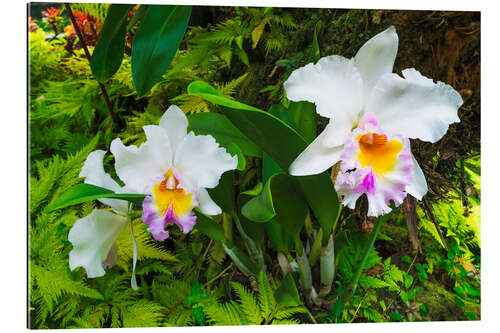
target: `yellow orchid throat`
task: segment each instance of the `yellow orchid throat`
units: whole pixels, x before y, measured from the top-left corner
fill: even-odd
[[[189,212],[193,208],[192,199],[192,193],[187,194],[183,188],[178,188],[179,182],[172,169],[169,169],[165,175],[163,180],[154,186],[152,193],[155,199],[155,203],[159,213],[162,216],[166,216],[170,208],[172,209],[172,213],[176,216],[181,216]]]
[[[361,167],[372,166],[374,172],[379,175],[383,175],[393,170],[396,164],[397,155],[402,151],[403,143],[395,139],[388,141],[386,134],[368,133],[365,134],[361,134],[356,137],[360,150],[357,157],[360,163]]]

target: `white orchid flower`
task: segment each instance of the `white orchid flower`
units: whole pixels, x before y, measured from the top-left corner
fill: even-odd
[[[192,132],[187,133],[188,120],[182,110],[173,104],[164,114],[158,126],[150,125],[143,127],[147,140],[139,148],[135,146],[124,146],[119,138],[112,141],[110,149],[115,158],[115,169],[118,176],[125,184],[129,188],[136,192],[148,195],[143,202],[143,211],[142,218],[155,239],[163,242],[169,235],[165,227],[170,224],[177,224],[184,233],[188,233],[193,227],[196,221],[196,217],[191,210],[195,207],[199,207],[200,211],[208,215],[217,215],[222,212],[219,206],[212,201],[206,189],[216,187],[222,174],[227,171],[235,169],[237,165],[237,157],[229,154],[209,135],[196,135]]]
[[[463,102],[459,94],[449,85],[426,78],[413,68],[402,70],[403,78],[392,72],[398,46],[398,38],[395,28],[391,26],[366,42],[351,60],[337,55],[322,58],[315,64],[309,64],[294,71],[284,85],[288,98],[293,101],[307,101],[315,103],[317,113],[330,119],[325,129],[297,158],[290,166],[290,174],[298,176],[321,173],[339,161],[341,168],[335,184],[338,193],[343,196],[343,204],[354,209],[356,200],[365,193],[369,202],[368,216],[378,216],[390,212],[389,203],[392,199],[397,206],[409,194],[420,200],[427,191],[427,184],[421,169],[411,154],[409,138],[432,142],[436,142],[446,133],[450,124],[461,121],[456,113]]]
[[[102,277],[105,273],[104,269],[113,266],[117,261],[117,250],[116,239],[122,230],[126,227],[129,222],[128,202],[123,200],[111,199],[99,199],[102,203],[112,207],[114,212],[101,209],[94,209],[91,214],[76,221],[69,233],[68,240],[73,244],[73,248],[69,254],[69,261],[70,269],[73,270],[78,267],[82,267],[86,270],[88,278]],[[97,150],[89,154],[80,173],[79,177],[85,177],[85,183],[102,187],[118,193],[122,193],[127,192],[126,188],[123,188],[111,178],[111,176],[105,172],[103,165],[103,159],[106,152],[101,150]]]
[[[191,209],[198,207],[206,215],[216,215],[221,213],[220,207],[212,201],[206,189],[216,187],[222,174],[226,171],[236,169],[238,157],[229,155],[210,135],[196,135],[192,132],[187,133],[188,122],[184,113],[177,106],[173,105],[163,114],[159,125],[143,126],[147,140],[139,146],[124,146],[119,138],[112,141],[110,149],[114,156],[116,173],[126,186],[121,187],[104,171],[103,164],[104,151],[94,151],[88,157],[79,176],[86,177],[85,182],[112,190],[118,193],[140,193],[148,195],[143,202],[143,219],[155,239],[163,242],[169,235],[165,227],[170,224],[177,224],[185,234],[195,226],[196,218]],[[104,276],[104,268],[116,261],[116,239],[125,226],[130,223],[127,201],[113,199],[102,199],[99,201],[112,207],[115,213],[98,209],[94,210],[91,214],[77,221],[70,231],[68,239],[73,243],[73,249],[70,254],[70,269],[81,266],[86,269],[88,277]]]

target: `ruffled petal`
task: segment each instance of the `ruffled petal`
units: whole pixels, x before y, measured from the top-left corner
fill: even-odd
[[[108,256],[112,247],[121,231],[127,226],[127,218],[104,210],[94,209],[91,214],[76,221],[69,233],[68,240],[73,244],[73,248],[69,254],[69,261],[70,269],[73,270],[77,267],[83,267],[86,271],[89,278],[99,277],[104,275],[103,263]]]
[[[160,121],[159,126],[165,129],[168,135],[170,141],[171,149],[174,155],[179,144],[186,135],[187,133],[188,122],[187,118],[184,113],[179,107],[175,105],[171,105],[163,115]]]
[[[339,195],[343,196],[343,204],[354,210],[356,202],[361,195],[366,194],[368,201],[368,216],[378,216],[389,213],[391,209],[389,205],[390,201],[394,202],[396,206],[400,205],[406,196],[406,187],[413,181],[413,163],[411,159],[410,144],[409,140],[397,135],[389,137],[388,133],[381,132],[376,122],[373,118],[369,117],[365,121],[365,129],[357,128],[351,134],[349,139],[344,146],[344,150],[341,156],[341,171],[336,179],[335,187]],[[402,143],[402,149],[396,157],[394,167],[389,171],[381,173],[374,172],[377,168],[372,165],[362,167],[360,161],[360,149],[357,138],[361,135],[374,131],[373,130],[388,137],[388,142],[396,140]]]
[[[406,187],[406,192],[414,197],[419,200],[422,200],[423,196],[427,193],[428,189],[426,180],[423,172],[413,155],[412,154],[413,170],[414,175],[412,183]]]
[[[182,216],[176,221],[175,222],[181,229],[184,234],[186,234],[190,232],[193,228],[196,222],[197,218],[191,210],[190,212],[189,212],[183,216]]]
[[[111,176],[105,172],[103,165],[103,159],[106,153],[104,150],[96,150],[89,154],[85,162],[79,175],[79,177],[85,177],[84,183],[102,187],[119,193],[123,190],[117,182],[113,180]],[[123,200],[111,199],[99,199],[99,201],[111,207],[116,211],[120,213],[128,213],[128,202]]]
[[[363,82],[360,74],[354,65],[354,61],[340,56],[329,56],[320,59],[315,65],[311,63],[292,72],[292,73],[284,85],[288,99],[295,101],[307,101],[315,103],[317,113],[325,117],[332,119],[337,128],[338,135],[345,139],[351,129],[357,121],[363,105]]]
[[[392,26],[373,37],[364,44],[359,50],[354,58],[355,65],[362,77],[363,81],[364,101],[367,101],[372,90],[382,75],[388,73],[392,73],[393,67],[397,52],[398,46],[398,36],[395,28]]]
[[[149,193],[153,185],[161,180],[164,173],[172,164],[172,153],[170,147],[169,138],[164,128],[153,125],[143,126],[147,139],[139,148],[135,145],[129,146],[125,146],[119,138],[112,141],[110,149],[115,158],[115,167],[118,177],[130,188],[139,193]]]
[[[235,169],[237,165],[237,156],[232,156],[226,152],[224,148],[220,147],[213,137],[209,135],[202,135],[196,136],[191,131],[182,141],[179,145],[174,158],[174,166],[182,178],[183,184],[189,192],[196,191],[199,187],[208,188],[216,187],[222,174],[227,171]]]
[[[212,200],[209,194],[206,189],[202,188],[201,187],[198,191],[198,198],[200,211],[205,214],[210,215],[218,215],[222,213],[222,211],[220,207]]]
[[[385,74],[378,82],[366,107],[367,112],[373,112],[376,116],[380,126],[391,133],[400,134],[408,138],[417,138],[424,141],[437,142],[446,132],[450,124],[460,121],[456,112],[463,102],[461,97],[452,87],[441,82],[436,83],[422,75],[414,69],[405,69],[403,73],[404,79],[395,74]]]
[[[326,170],[337,162],[340,158],[343,148],[341,144],[331,148],[327,143],[329,134],[335,130],[330,124],[329,124],[321,134],[297,157],[289,167],[289,171],[291,175],[298,176],[311,175],[320,173]]]
[[[157,208],[153,197],[147,196],[143,201],[143,208],[142,219],[145,224],[149,226],[148,230],[153,236],[156,240],[161,241],[165,240],[169,237],[169,233],[165,229],[167,222],[164,216],[161,216]],[[170,220],[169,223],[173,223]]]

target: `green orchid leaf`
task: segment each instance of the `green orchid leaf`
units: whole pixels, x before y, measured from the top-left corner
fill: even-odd
[[[268,180],[264,186],[261,193],[250,200],[245,204],[243,206],[241,210],[243,216],[254,222],[266,222],[273,218],[276,214],[272,200],[271,187],[271,180]]]
[[[284,278],[280,287],[276,290],[274,294],[276,301],[280,304],[287,306],[297,306],[301,304],[300,297],[297,289],[296,284],[291,273],[292,272],[288,272]]]
[[[132,68],[132,80],[138,97],[142,97],[146,95],[157,81],[158,82],[170,64],[182,40],[187,27],[191,12],[191,6],[166,5],[148,5],[145,15],[142,19],[133,41],[131,62]]]
[[[126,29],[128,13],[134,5],[112,4],[109,8],[102,28],[100,32],[98,41],[91,58],[90,64],[93,76],[100,82],[105,82],[118,70],[122,62],[123,58],[125,43]]]
[[[259,183],[256,191],[255,189],[243,192],[238,195],[237,202],[238,209],[237,210],[237,214],[242,227],[245,233],[257,243],[259,244],[263,244],[265,235],[266,223],[256,223],[246,218],[241,212],[243,206],[250,200],[259,194],[262,189],[262,183]]]
[[[242,133],[256,144],[277,163],[281,169],[287,171],[290,165],[295,159],[307,146],[307,142],[290,126],[272,114],[230,99],[203,81],[195,81],[188,86],[188,93],[195,95],[222,106],[222,111],[226,116]],[[328,173],[324,172],[317,175],[298,177],[296,178],[311,209],[324,232],[324,243],[328,240],[328,236],[331,234],[333,225],[337,218],[340,204],[333,184]],[[270,210],[262,213],[269,214]]]
[[[243,252],[237,247],[230,244],[223,244],[224,249],[226,253],[232,260],[238,268],[244,272],[245,274],[254,276],[254,277],[258,276],[259,270],[260,272],[258,265]]]
[[[247,218],[256,222],[266,222],[275,217],[290,234],[295,235],[299,233],[303,226],[308,209],[305,200],[295,177],[292,177],[281,173],[273,175],[269,178],[260,194],[246,203],[242,208],[242,214]]]
[[[291,234],[277,221],[275,219],[271,219],[271,220],[264,224],[253,223],[259,225],[265,225],[266,231],[269,239],[272,245],[277,251],[281,251],[288,254],[292,248],[293,242],[293,238]]]
[[[194,228],[195,229],[201,232],[201,233],[214,240],[222,242],[228,242],[224,234],[223,227],[214,220],[196,209],[193,211],[197,218]]]
[[[90,184],[81,183],[76,185],[70,189],[46,208],[46,211],[49,212],[69,206],[99,199],[119,199],[131,202],[138,206],[142,206],[142,202],[146,195],[140,194],[132,194],[116,193],[110,190]]]
[[[232,156],[237,156],[238,160],[238,163],[236,167],[237,170],[242,171],[246,168],[246,160],[242,151],[239,146],[234,143],[231,142],[226,149],[227,152]]]
[[[303,137],[305,141],[309,144],[316,138],[317,130],[317,116],[316,109],[314,104],[306,101],[300,102],[290,102],[289,111],[293,120],[294,126],[298,133]]]
[[[219,114],[210,112],[208,113],[202,113],[190,115],[188,117],[189,124],[188,127],[188,131],[192,131],[198,135],[212,135],[219,144],[227,149],[233,144],[237,145],[244,154],[249,156],[260,157],[262,156],[262,150],[252,142],[237,128],[228,120],[226,116]]]
[[[207,83],[203,81],[195,81],[188,85],[187,90],[188,94],[194,95],[206,100],[214,104],[220,105],[240,110],[261,111],[257,108],[235,101],[224,95],[216,89],[211,86]]]
[[[234,171],[230,170],[225,172],[220,178],[218,186],[212,189],[207,189],[208,192],[212,200],[225,212],[230,214],[234,214],[235,208],[235,192],[234,175]]]

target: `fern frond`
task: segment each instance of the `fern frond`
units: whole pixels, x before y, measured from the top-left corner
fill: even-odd
[[[155,327],[159,326],[161,322],[164,317],[163,313],[167,310],[158,303],[142,299],[133,304],[125,309],[122,313],[123,327]]]
[[[246,316],[249,324],[254,325],[260,325],[265,318],[261,314],[259,306],[256,300],[252,294],[247,290],[246,290],[244,286],[236,282],[231,282],[231,286],[232,286],[234,290],[236,295],[240,298],[239,303],[241,304],[241,308],[243,312]]]
[[[246,78],[248,77],[249,73],[247,72],[237,78],[230,81],[231,82],[223,83],[214,83],[215,88],[221,92],[223,94],[227,96],[233,96],[236,92],[236,88],[241,85]]]
[[[259,302],[259,306],[261,310],[263,316],[267,319],[269,319],[273,311],[276,306],[276,302],[274,298],[273,290],[270,283],[269,279],[266,274],[261,270],[258,277],[258,282],[259,294],[258,298]]]
[[[249,323],[244,316],[240,308],[237,303],[232,301],[222,304],[212,303],[204,306],[204,311],[207,316],[209,321],[215,326],[225,326],[244,325],[248,325]]]
[[[61,297],[63,294],[78,295],[96,299],[103,299],[103,296],[99,292],[84,285],[83,283],[70,279],[66,273],[59,271],[53,269],[49,270],[32,263],[30,266],[30,271],[36,284],[37,285],[46,304],[51,313],[54,305],[59,297]]]

